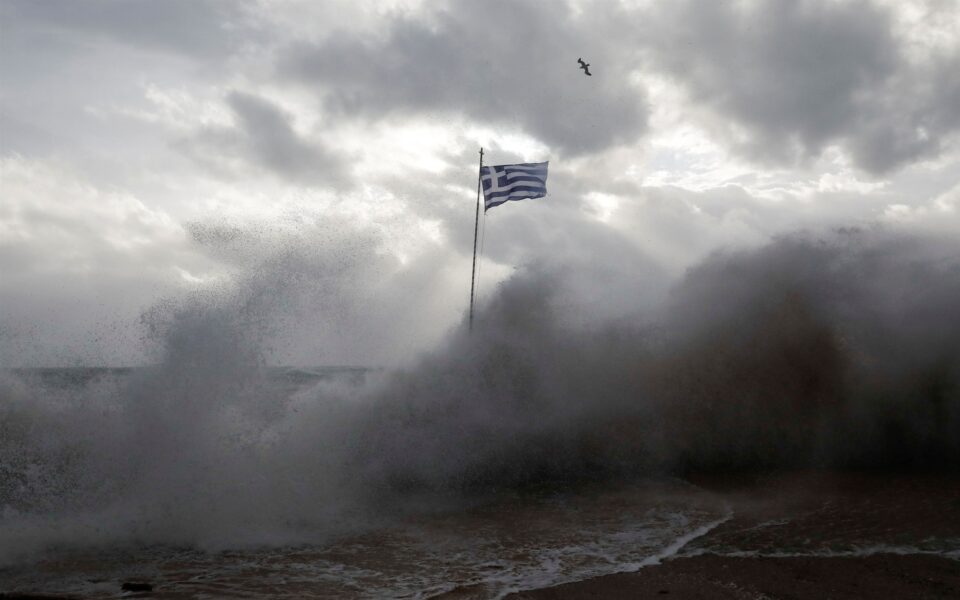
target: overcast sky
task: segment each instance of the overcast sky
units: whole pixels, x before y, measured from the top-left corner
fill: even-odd
[[[0,365],[129,364],[144,361],[140,315],[183,298],[247,286],[274,290],[290,325],[272,360],[300,364],[389,363],[431,344],[462,318],[468,302],[478,151],[483,146],[488,164],[550,160],[549,197],[495,208],[486,217],[480,296],[519,266],[544,263],[594,274],[580,281],[602,296],[606,278],[629,270],[637,283],[669,280],[717,248],[759,245],[784,232],[850,227],[912,228],[948,234],[960,231],[960,6],[956,0],[532,1],[206,0],[0,0]],[[578,56],[591,63],[592,78],[577,69]]]

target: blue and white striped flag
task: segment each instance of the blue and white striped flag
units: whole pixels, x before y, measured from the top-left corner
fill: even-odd
[[[486,166],[481,168],[481,179],[484,193],[485,211],[508,201],[543,197],[547,194],[546,185],[548,162],[529,163],[506,165]]]

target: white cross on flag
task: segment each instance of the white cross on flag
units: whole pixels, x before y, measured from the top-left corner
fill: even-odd
[[[508,201],[543,197],[547,194],[546,183],[548,167],[548,162],[528,163],[506,165],[486,166],[481,168],[481,179],[483,188],[485,204],[485,211]]]

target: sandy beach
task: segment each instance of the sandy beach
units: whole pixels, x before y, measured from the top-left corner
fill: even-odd
[[[630,598],[665,597],[690,599],[833,598],[959,598],[960,590],[960,477],[935,475],[845,475],[808,473],[749,481],[715,477],[698,479],[698,483],[729,500],[734,514],[730,520],[685,547],[674,557],[631,573],[618,574],[507,596],[515,600],[527,599]]]

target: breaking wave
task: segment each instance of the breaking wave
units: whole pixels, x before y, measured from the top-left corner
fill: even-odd
[[[73,545],[168,544],[210,548],[314,541],[385,521],[395,515],[469,503],[504,490],[560,486],[625,477],[698,471],[819,467],[956,470],[960,461],[960,246],[955,241],[879,232],[846,232],[827,236],[791,235],[759,249],[718,253],[686,273],[659,309],[592,320],[564,293],[574,272],[534,266],[517,273],[481,305],[474,333],[458,327],[433,351],[403,370],[291,382],[265,366],[275,279],[250,277],[227,292],[162,305],[145,315],[147,338],[157,341],[157,365],[120,373],[107,371],[56,386],[30,372],[0,373],[0,516],[6,540],[0,549],[0,563],[30,558],[43,549]]]

